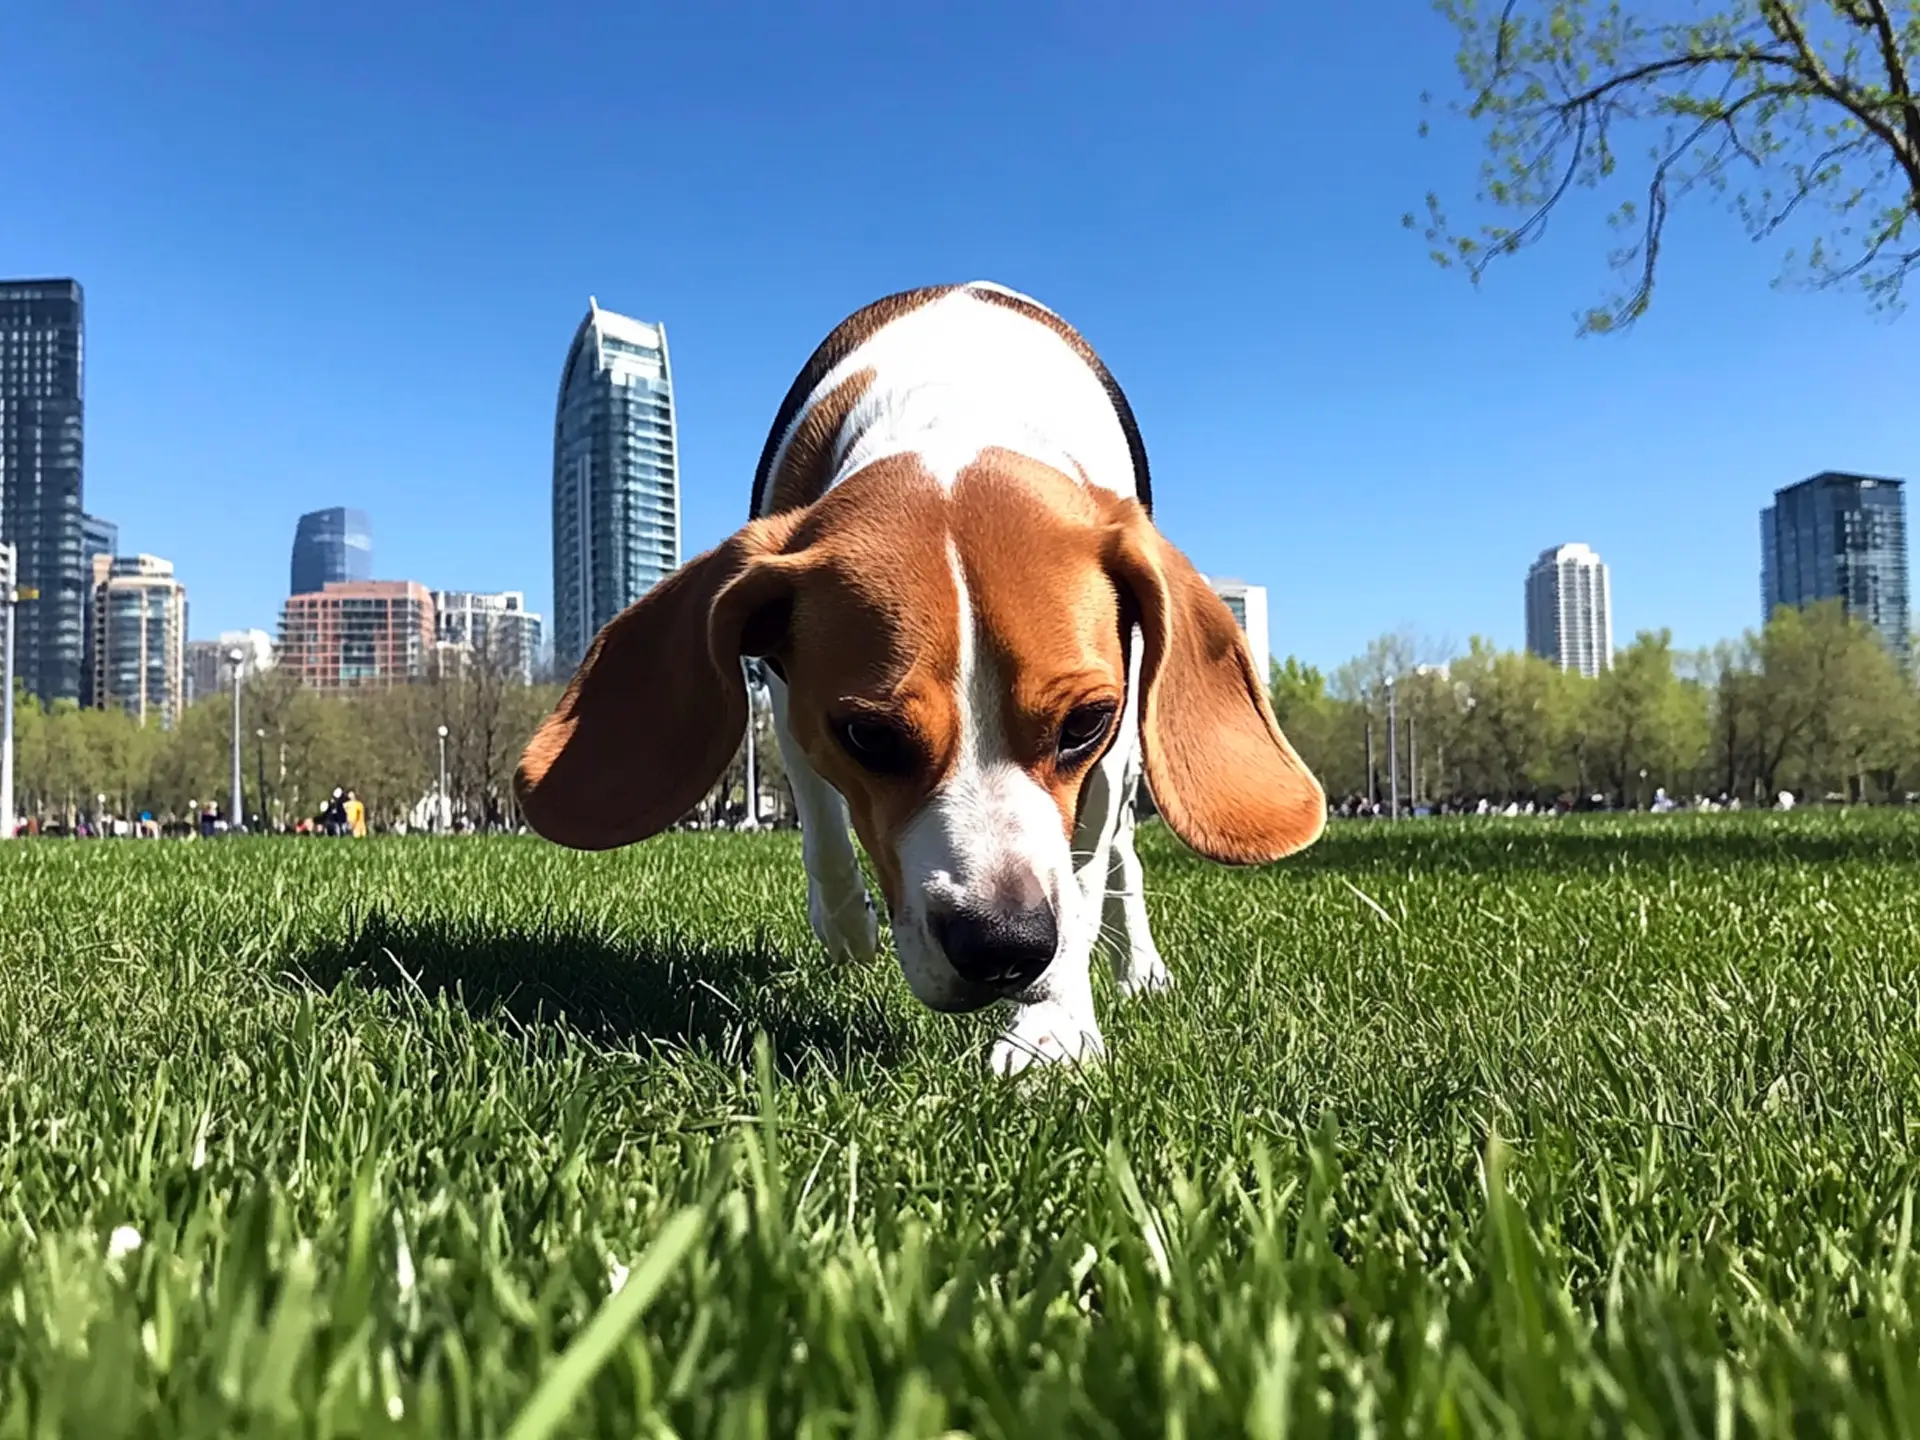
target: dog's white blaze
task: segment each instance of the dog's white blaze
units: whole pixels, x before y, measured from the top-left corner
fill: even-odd
[[[901,834],[898,855],[906,901],[897,938],[903,969],[912,988],[925,999],[952,992],[960,983],[926,927],[929,907],[953,908],[972,903],[991,904],[996,881],[1028,878],[1055,909],[1059,940],[1055,968],[1069,957],[1082,964],[1093,939],[1072,867],[1072,855],[1054,799],[1014,759],[1009,749],[1003,700],[1005,680],[980,649],[979,628],[960,557],[950,541],[947,553],[958,599],[957,733],[954,763],[948,776]],[[1050,970],[1027,999],[1042,999],[1049,993]]]
[[[893,319],[855,348],[815,386],[776,448],[771,473],[777,474],[791,440],[814,407],[853,375],[871,369],[873,379],[840,428],[832,449],[830,487],[879,460],[916,453],[936,480],[947,487],[985,448],[1007,448],[1122,496],[1137,496],[1131,450],[1111,399],[1096,373],[1059,333],[1029,315],[982,298],[980,292],[1000,293],[1046,308],[1005,286],[976,281]]]

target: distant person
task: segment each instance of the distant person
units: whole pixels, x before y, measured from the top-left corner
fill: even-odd
[[[337,837],[346,833],[347,815],[344,791],[336,786],[320,818],[324,833],[330,837]]]
[[[354,791],[349,790],[345,796],[344,807],[344,817],[348,833],[354,838],[366,838],[367,828],[365,807]]]

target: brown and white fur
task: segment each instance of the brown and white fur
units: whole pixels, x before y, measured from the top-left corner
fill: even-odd
[[[1089,965],[1103,943],[1123,993],[1161,990],[1171,982],[1149,930],[1133,836],[1133,799],[1142,767],[1166,823],[1193,849],[1222,863],[1263,863],[1310,845],[1324,825],[1324,796],[1273,720],[1263,672],[1223,603],[1153,525],[1147,458],[1124,396],[1086,342],[1050,309],[1001,287],[980,283],[903,292],[857,311],[822,343],[787,394],[761,457],[750,523],[607,624],[523,758],[517,784],[527,821],[547,838],[585,850],[629,844],[665,829],[699,801],[732,758],[748,720],[742,657],[765,657],[775,726],[801,824],[811,927],[832,956],[862,961],[875,955],[879,930],[848,829],[852,822],[879,878],[906,983],[932,1009],[965,1012],[1008,999],[1013,1013],[990,1058],[997,1071],[1100,1053]]]

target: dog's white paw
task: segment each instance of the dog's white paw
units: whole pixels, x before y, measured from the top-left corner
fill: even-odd
[[[1094,1063],[1104,1056],[1104,1045],[1095,1020],[1089,1015],[1083,1017],[1058,1003],[1045,1002],[1020,1008],[1008,1029],[996,1041],[990,1053],[990,1067],[994,1074],[1005,1076],[1017,1075],[1032,1065],[1049,1065],[1063,1062]]]
[[[1116,968],[1116,982],[1122,995],[1129,997],[1161,993],[1171,989],[1173,982],[1171,972],[1155,949],[1133,952],[1128,962]]]
[[[831,903],[820,886],[810,881],[808,888],[808,914],[811,928],[830,956],[838,960],[871,961],[878,952],[878,921],[874,906],[864,886],[858,886],[850,893]]]

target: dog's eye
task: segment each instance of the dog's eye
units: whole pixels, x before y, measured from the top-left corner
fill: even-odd
[[[865,718],[842,720],[835,727],[836,737],[844,750],[857,762],[870,771],[879,774],[900,774],[912,770],[917,758],[911,738],[897,726],[884,721]]]
[[[1084,759],[1106,736],[1114,718],[1115,707],[1106,701],[1078,707],[1069,714],[1061,725],[1057,744],[1057,753],[1060,759],[1070,761]]]

